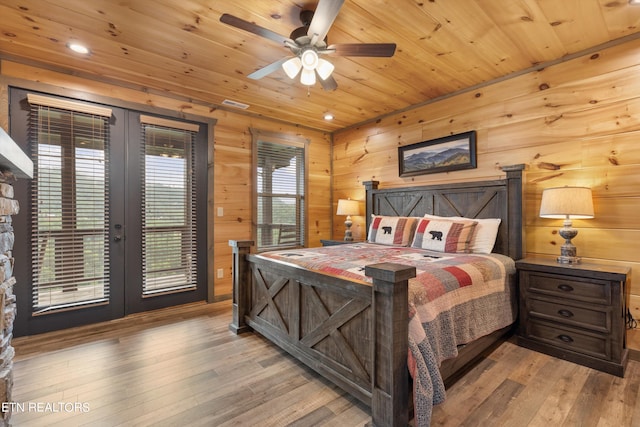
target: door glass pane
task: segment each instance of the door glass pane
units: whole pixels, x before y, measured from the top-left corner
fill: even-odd
[[[195,185],[193,147],[195,136],[193,132],[147,124],[143,124],[144,144],[144,170],[142,195],[143,203],[142,211],[143,281],[142,295],[147,296],[196,289],[196,273]]]
[[[304,179],[304,148],[266,141],[258,141],[257,146],[257,238],[257,246],[259,250],[277,247],[292,247],[304,245]]]
[[[108,201],[108,125],[105,117],[45,106],[32,105],[31,112],[30,136],[35,162],[35,175],[32,185],[32,231],[31,236],[33,251],[33,304],[34,314],[106,302],[109,296]]]

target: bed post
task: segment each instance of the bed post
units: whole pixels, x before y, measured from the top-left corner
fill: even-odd
[[[509,226],[508,235],[510,236],[508,244],[508,254],[512,259],[517,260],[523,258],[524,246],[523,210],[522,208],[523,198],[522,194],[523,190],[523,172],[526,164],[507,165],[500,168],[506,173],[508,196],[508,222]]]
[[[407,362],[408,350],[408,280],[416,276],[416,269],[405,265],[389,263],[382,263],[365,266],[365,274],[373,279],[373,312],[374,318],[373,345],[372,402],[372,426],[404,426],[408,425],[409,399],[407,391],[409,387]]]
[[[371,215],[374,211],[373,206],[373,199],[372,190],[378,189],[379,181],[366,181],[362,183],[365,187],[366,195],[366,227],[365,229],[367,233],[370,227],[371,219]]]
[[[246,260],[246,255],[250,254],[250,249],[254,242],[252,241],[242,241],[230,240],[228,245],[232,247],[233,261],[233,292],[232,315],[232,321],[229,325],[229,329],[236,334],[240,334],[249,331],[250,327],[245,322],[245,316],[248,312],[250,304],[251,291],[250,276],[250,267]]]

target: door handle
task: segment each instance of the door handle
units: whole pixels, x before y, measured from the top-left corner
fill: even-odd
[[[122,240],[122,235],[120,234],[115,234],[113,238],[114,243],[115,242],[118,242]],[[114,228],[119,231],[122,229],[122,225],[118,223],[119,224],[114,224]]]

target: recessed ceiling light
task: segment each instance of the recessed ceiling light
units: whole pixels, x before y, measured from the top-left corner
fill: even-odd
[[[85,55],[89,53],[89,49],[85,46],[81,44],[77,43],[69,43],[67,46],[68,48],[77,53]]]
[[[325,113],[324,118],[324,119],[329,121],[332,120],[333,120],[334,116],[330,113]]]

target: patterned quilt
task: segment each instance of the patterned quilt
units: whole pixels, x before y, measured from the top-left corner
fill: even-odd
[[[408,364],[414,385],[415,423],[419,426],[429,426],[433,405],[444,401],[445,389],[439,369],[441,361],[458,356],[458,347],[513,323],[516,315],[515,300],[512,281],[516,269],[513,259],[497,254],[455,254],[434,252],[416,248],[387,246],[367,243],[354,244],[261,253],[260,256],[300,266],[312,270],[356,280],[371,282],[371,278],[364,275],[364,265],[387,262],[416,266],[417,277],[409,281],[409,350]]]

